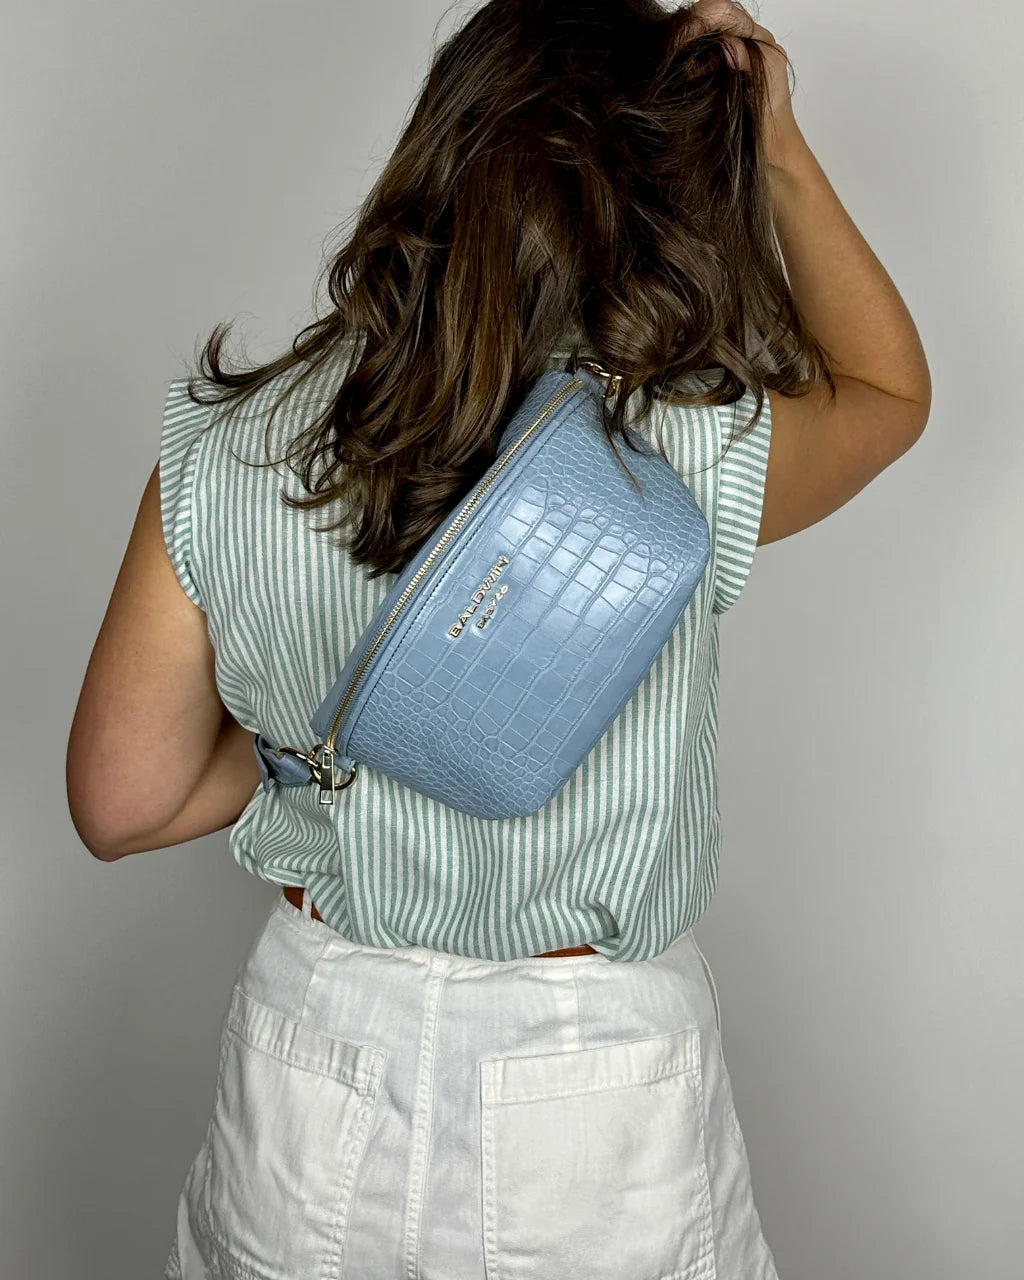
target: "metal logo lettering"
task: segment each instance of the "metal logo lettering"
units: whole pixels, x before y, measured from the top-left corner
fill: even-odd
[[[510,587],[507,583],[501,586],[481,616],[476,623],[477,628],[482,629],[489,620],[493,613],[498,600],[504,596]]]
[[[491,568],[483,581],[471,597],[471,603],[459,614],[458,621],[448,628],[448,634],[453,637],[460,635],[464,628],[485,598],[489,590],[510,562],[507,556],[501,555]],[[476,625],[481,626],[492,614],[497,601],[509,588],[505,583],[488,606],[485,617]]]

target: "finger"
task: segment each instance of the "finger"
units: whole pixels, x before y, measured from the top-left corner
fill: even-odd
[[[698,18],[706,25],[712,28],[735,30],[738,34],[749,35],[756,25],[752,17],[738,0],[698,0],[690,9],[691,13]]]
[[[778,47],[770,30],[757,23],[737,0],[698,0],[690,9],[709,30],[728,32],[723,41],[727,57],[733,67],[742,71],[749,71],[749,54],[741,40],[732,38],[733,34],[757,41],[769,47]]]

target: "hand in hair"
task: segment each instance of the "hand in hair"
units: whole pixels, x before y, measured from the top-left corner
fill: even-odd
[[[765,137],[770,149],[773,133],[784,136],[789,128],[795,125],[792,108],[788,57],[784,48],[777,43],[769,30],[756,22],[743,6],[735,0],[698,0],[689,7],[689,14],[699,19],[708,30],[734,31],[740,38],[726,37],[724,41],[729,62],[741,72],[750,72],[749,52],[743,39],[756,41],[761,47],[770,88],[767,110],[769,118],[765,122]]]

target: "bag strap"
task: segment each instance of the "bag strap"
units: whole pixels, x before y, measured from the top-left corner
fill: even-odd
[[[309,785],[313,779],[309,764],[300,757],[281,747],[281,755],[259,731],[253,735],[253,749],[260,770],[264,792],[270,792],[272,779],[284,786],[293,786]]]

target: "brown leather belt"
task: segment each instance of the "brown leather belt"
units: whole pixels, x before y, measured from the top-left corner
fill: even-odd
[[[596,949],[588,944],[584,944],[580,946],[572,947],[541,953],[531,958],[538,958],[581,955],[595,953]],[[283,886],[284,897],[301,912],[303,905],[304,888],[297,886]],[[315,920],[324,921],[314,904],[311,908],[311,915]]]

